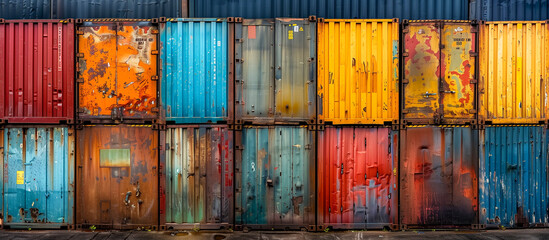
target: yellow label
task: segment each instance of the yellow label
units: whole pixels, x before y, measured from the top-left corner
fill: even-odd
[[[24,184],[24,171],[17,171],[17,175],[16,184]]]
[[[289,40],[293,39],[293,31],[291,30],[289,31],[288,32],[288,39],[291,39]]]
[[[301,31],[299,32],[304,31],[302,26],[301,28],[300,26],[299,31]]]

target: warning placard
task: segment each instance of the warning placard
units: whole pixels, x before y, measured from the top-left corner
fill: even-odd
[[[16,184],[24,184],[24,171],[17,171],[17,175]]]

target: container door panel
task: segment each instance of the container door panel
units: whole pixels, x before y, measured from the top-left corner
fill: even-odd
[[[47,164],[49,159],[53,162],[53,157],[48,155],[54,153],[49,151],[49,132],[44,129],[29,128],[24,138],[23,147],[24,152],[25,178],[26,201],[25,212],[25,221],[40,222],[46,218],[46,205],[47,207],[46,198],[47,193],[46,188]]]
[[[26,169],[25,163],[23,158],[24,134],[20,129],[13,128],[5,130],[6,145],[5,150],[4,177],[4,221],[8,223],[13,222],[19,223],[25,221],[25,217],[24,213],[27,207],[25,194],[26,188],[24,176]]]
[[[404,61],[404,76],[405,76],[403,88],[404,98],[404,105],[403,114],[405,119],[426,119],[431,120],[436,117],[439,106],[439,88],[440,66],[440,51],[439,47],[440,41],[440,30],[434,22],[429,24],[411,25],[407,27],[408,32],[404,36],[406,54],[408,54]]]

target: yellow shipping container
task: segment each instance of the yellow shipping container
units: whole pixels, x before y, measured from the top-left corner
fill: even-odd
[[[547,81],[549,70],[549,45],[547,23],[540,21],[529,21],[527,22],[486,22],[480,26],[480,80],[479,84],[480,102],[480,110],[479,119],[496,124],[529,123],[538,123],[547,120],[547,98],[548,92]]]
[[[319,120],[336,124],[381,124],[398,120],[399,114],[398,64],[399,58],[399,24],[397,19],[369,19],[365,20],[343,19],[320,19],[318,25],[318,104]]]

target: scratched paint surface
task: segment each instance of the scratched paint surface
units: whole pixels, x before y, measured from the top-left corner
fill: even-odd
[[[191,126],[193,127],[169,128],[166,134],[166,166],[162,168],[166,170],[166,223],[192,223],[209,224],[232,223],[233,203],[233,134],[226,126],[219,126],[205,127]]]
[[[549,25],[542,21],[525,21],[523,22],[490,22],[480,25],[480,76],[479,80],[480,104],[479,118],[496,123],[539,123],[547,118],[549,89],[547,83],[549,76]]]
[[[328,127],[323,131],[319,131],[318,164],[319,183],[318,190],[318,224],[322,230],[326,228],[337,229],[337,228],[348,229],[381,228],[398,223],[398,179],[397,175],[398,165],[398,132],[385,128],[332,127]]]
[[[391,19],[375,20],[338,20],[326,19],[318,25],[318,83],[317,87],[318,101],[318,111],[319,119],[336,124],[382,124],[386,121],[398,120],[399,110],[399,24]]]
[[[449,226],[462,224],[468,225],[478,222],[478,175],[478,130],[473,130],[468,127],[413,127],[401,131],[400,141],[400,224],[427,226]]]
[[[34,224],[39,223],[54,224],[58,226],[62,225],[73,224],[74,180],[74,137],[73,130],[65,127],[47,128],[15,128],[9,127],[4,130],[1,138],[3,147],[2,170],[3,175],[0,181],[2,188],[3,196],[2,217],[3,223],[8,225],[26,223]]]
[[[408,32],[404,36],[404,50],[408,55],[404,60],[403,101],[403,115],[405,119],[434,119],[437,113],[439,106],[439,88],[440,66],[440,30],[433,21],[426,23],[420,23],[410,24],[407,28]]]
[[[235,216],[236,224],[247,226],[253,228],[283,229],[288,228],[294,229],[307,228],[315,223],[315,180],[314,147],[314,134],[303,127],[245,127],[237,138],[237,145],[240,140],[242,150],[237,151],[236,158],[236,184],[235,203],[236,207]]]
[[[151,118],[156,115],[157,99],[157,82],[153,78],[157,73],[157,56],[152,53],[157,51],[157,28],[148,22],[130,23],[113,22],[109,23],[95,23],[87,22],[78,29],[84,33],[78,36],[78,52],[84,54],[78,61],[78,76],[83,82],[79,84],[79,100],[80,116],[84,118],[93,118],[110,117],[115,114],[121,114],[125,117],[132,118]]]
[[[147,226],[158,224],[158,132],[149,127],[132,127],[124,125],[118,126],[86,126],[81,130],[77,130],[77,155],[76,159],[78,167],[77,172],[77,185],[79,186],[77,194],[77,213],[76,220],[77,224],[100,225],[104,224],[116,228],[130,228],[136,225]],[[101,166],[100,152],[105,149],[129,149],[130,155],[130,165],[126,167],[117,167]]]
[[[508,227],[524,227],[530,224],[549,223],[549,216],[547,211],[548,197],[547,191],[548,139],[547,130],[542,126],[520,126],[512,127],[488,127],[480,133],[480,180],[479,185],[480,223],[502,225]]]

